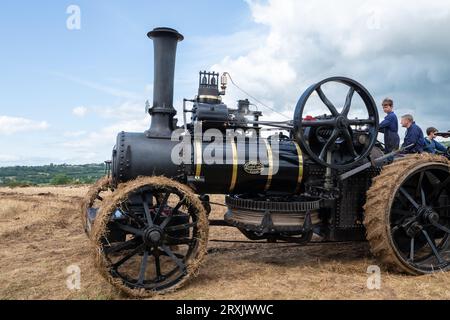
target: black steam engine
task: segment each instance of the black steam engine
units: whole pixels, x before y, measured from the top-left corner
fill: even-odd
[[[370,240],[376,256],[395,268],[415,274],[449,269],[450,256],[446,248],[449,236],[449,165],[445,158],[421,155],[398,157],[397,153],[384,155],[382,146],[377,140],[379,119],[376,104],[367,90],[355,80],[342,77],[328,78],[309,87],[300,98],[291,121],[261,121],[262,113],[248,100],[239,100],[235,109],[222,102],[228,83],[228,74],[200,71],[198,93],[195,98],[183,100],[183,124],[179,126],[173,102],[176,45],[184,37],[172,28],[157,28],[148,34],[155,44],[155,66],[153,106],[147,108],[152,118],[150,129],[141,133],[119,133],[113,152],[110,175],[101,180],[90,190],[83,207],[84,226],[96,247],[96,263],[110,282],[132,295],[145,296],[178,288],[191,276],[196,274],[206,252],[209,225],[235,226],[249,239],[307,244],[314,235],[322,241]],[[224,194],[227,211],[223,220],[209,219],[211,209],[210,194]],[[325,94],[323,88],[334,84],[347,88],[345,100],[336,105]],[[311,116],[307,108],[315,98],[326,108],[325,114]],[[357,95],[363,115],[360,119],[351,116],[352,102]],[[382,166],[392,184],[386,183],[382,186]],[[377,231],[380,224],[388,225],[387,231]],[[417,163],[424,165],[416,170]]]

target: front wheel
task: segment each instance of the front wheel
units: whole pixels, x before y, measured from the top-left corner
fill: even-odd
[[[96,263],[102,274],[109,282],[124,292],[135,297],[150,297],[158,293],[165,293],[180,287],[190,278],[196,275],[205,256],[208,236],[208,223],[205,211],[202,204],[191,190],[186,186],[164,177],[143,177],[120,186],[111,198],[104,200],[94,224],[92,239],[96,248]]]
[[[450,161],[440,156],[424,154],[420,155],[409,155],[385,167],[379,176],[374,179],[372,187],[368,191],[365,207],[365,225],[372,252],[388,267],[411,274],[416,275],[450,270]]]

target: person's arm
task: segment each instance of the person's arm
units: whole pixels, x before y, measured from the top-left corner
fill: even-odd
[[[447,152],[447,148],[443,145],[437,141],[435,140],[434,139],[435,145],[435,149],[440,152],[445,153]]]
[[[413,141],[410,130],[407,130],[404,140],[404,142],[402,146],[404,147],[412,144],[415,144],[415,141]]]
[[[432,143],[428,138],[424,138],[425,143],[424,150],[426,152],[430,153],[434,153],[434,152],[433,148]]]
[[[391,125],[393,121],[393,117],[389,115],[380,123],[379,129],[380,127],[380,130],[383,129],[383,131]]]
[[[416,151],[419,152],[423,152],[424,150],[425,145],[425,141],[423,133],[420,128],[416,127],[415,133],[414,140],[416,144]]]

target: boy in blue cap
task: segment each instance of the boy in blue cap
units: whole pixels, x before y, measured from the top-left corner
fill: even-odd
[[[379,131],[384,134],[385,150],[387,154],[391,152],[399,149],[400,139],[398,132],[398,120],[396,115],[393,111],[394,104],[392,99],[388,98],[385,98],[382,103],[383,111],[387,114],[384,120],[380,124]]]
[[[435,140],[436,136],[436,132],[437,134],[438,132],[437,128],[431,127],[426,130],[427,137],[425,137],[425,146],[424,151],[434,154],[438,153],[439,154],[443,154],[447,153],[447,148],[443,145],[437,141]]]

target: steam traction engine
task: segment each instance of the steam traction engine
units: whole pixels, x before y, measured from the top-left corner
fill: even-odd
[[[221,101],[227,84],[226,76],[208,72],[200,72],[198,95],[193,99],[184,99],[184,124],[178,127],[173,101],[175,59],[177,44],[184,37],[172,28],[157,28],[148,34],[155,46],[154,104],[148,110],[152,118],[150,130],[140,133],[119,133],[112,157],[111,175],[102,179],[89,191],[83,206],[83,224],[95,248],[96,262],[102,273],[113,285],[134,296],[149,296],[178,288],[197,273],[206,253],[210,211],[209,194],[226,194],[227,214],[219,224],[238,228],[248,239],[293,242],[306,245],[314,234],[327,241],[368,240],[374,254],[388,267],[411,274],[423,274],[450,268],[449,238],[450,230],[450,163],[443,157],[428,155],[384,155],[377,139],[379,121],[376,105],[368,91],[356,81],[342,77],[329,78],[309,87],[300,98],[291,121],[260,121],[261,112],[255,110],[248,100],[240,100],[236,108],[230,108]],[[339,106],[323,90],[336,85],[345,88],[345,94]],[[352,116],[353,102],[359,105],[358,117]],[[286,133],[268,134],[267,128],[274,128]],[[315,115],[309,113],[308,108],[314,100],[312,111]],[[186,121],[186,114],[191,114],[191,122]]]

